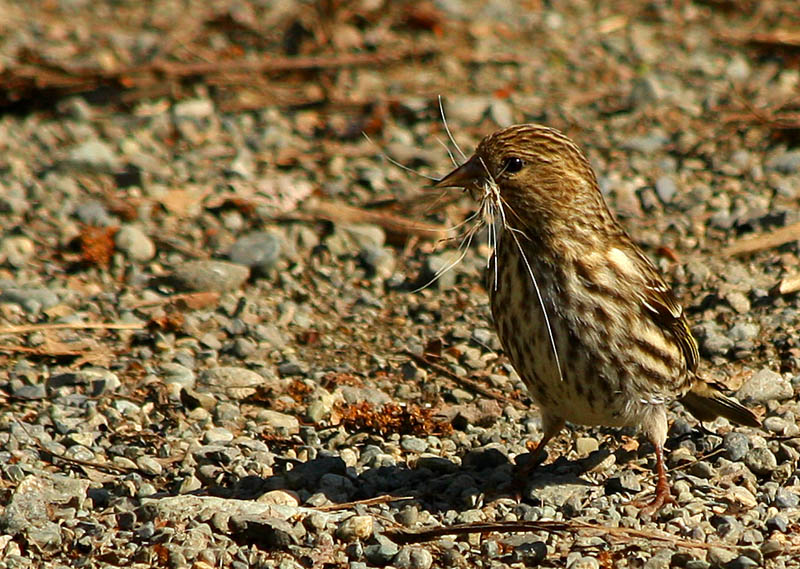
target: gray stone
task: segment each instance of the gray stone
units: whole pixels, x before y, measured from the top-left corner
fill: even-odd
[[[765,403],[769,401],[780,401],[788,399],[792,397],[794,392],[791,383],[782,377],[783,376],[769,369],[765,368],[755,373],[751,378],[747,380],[737,392],[738,399],[743,402],[754,403]]]
[[[30,540],[40,544],[44,548],[48,550],[59,545],[61,540],[59,526],[53,522],[58,521],[54,512],[60,506],[71,504],[75,507],[81,508],[85,500],[90,483],[88,480],[78,480],[59,475],[43,473],[26,476],[15,488],[0,518],[0,531],[13,536],[23,534]]]
[[[43,310],[46,310],[55,306],[60,302],[59,296],[54,292],[46,288],[32,287],[18,287],[13,284],[7,285],[8,281],[0,281],[0,303],[6,303],[17,304],[30,313],[38,313]]]
[[[115,245],[118,250],[126,254],[127,257],[135,261],[143,262],[152,259],[156,253],[156,247],[153,241],[138,227],[131,225],[124,225],[117,232],[114,237]]]
[[[749,569],[753,567],[758,567],[759,563],[749,557],[744,555],[740,555],[731,561],[726,565],[726,569]]]
[[[731,339],[737,342],[742,341],[749,341],[755,339],[760,332],[761,328],[758,324],[746,322],[738,322],[729,330],[728,335]]]
[[[568,569],[600,569],[600,565],[596,558],[587,556],[581,556],[583,557],[578,557],[568,564]]]
[[[25,236],[13,236],[3,239],[0,243],[0,264],[4,261],[16,268],[22,268],[34,256],[36,249],[34,242]]]
[[[68,163],[72,166],[78,168],[87,168],[105,172],[114,172],[120,168],[118,158],[114,150],[111,146],[104,142],[99,140],[88,140],[73,147],[69,153]]]
[[[749,440],[747,436],[739,432],[731,431],[724,436],[723,441],[723,445],[725,449],[725,457],[732,461],[740,461],[745,457],[750,449]]]
[[[370,273],[370,275],[374,275],[385,280],[390,278],[393,274],[396,263],[394,254],[391,248],[384,247],[366,247],[361,250],[359,257]]]
[[[224,292],[238,289],[246,282],[250,275],[250,269],[245,266],[229,262],[208,260],[197,260],[184,263],[175,268],[172,275],[173,282],[181,289],[195,291],[211,291]]]
[[[176,384],[191,389],[195,387],[196,379],[195,373],[187,367],[178,363],[168,362],[161,365],[160,370],[162,374],[162,379],[165,384]]]
[[[800,497],[797,493],[785,488],[780,488],[776,493],[774,504],[777,507],[781,509],[796,508],[800,505]]]
[[[512,562],[521,563],[528,567],[536,566],[546,559],[547,553],[547,547],[545,543],[541,541],[532,541],[519,544],[515,547],[511,554],[511,558]]]
[[[76,207],[73,213],[83,224],[94,226],[107,226],[112,224],[113,220],[103,203],[95,200],[87,200]]]
[[[403,547],[393,558],[392,564],[399,569],[430,569],[433,563],[433,558],[430,552],[425,549],[417,547]]]
[[[375,536],[376,543],[369,545],[364,548],[364,553],[367,560],[371,565],[384,566],[390,563],[399,550],[398,546],[383,535],[379,534]]]
[[[288,434],[295,434],[299,433],[299,421],[296,417],[275,411],[271,410],[261,410],[258,414],[259,422],[270,428],[273,431],[282,431]]]
[[[93,395],[99,395],[103,393],[113,392],[121,386],[121,382],[116,374],[104,368],[94,367],[96,368],[87,368],[77,371],[51,376],[48,381],[48,387],[51,389],[57,389],[64,386],[85,385],[91,386]]]
[[[489,108],[490,98],[486,96],[463,95],[450,98],[451,102],[447,106],[448,119],[454,123],[475,124],[482,120],[486,115]]]
[[[637,151],[646,154],[650,154],[659,151],[668,142],[668,138],[660,133],[654,132],[647,135],[634,137],[622,142],[622,146],[624,149]]]
[[[47,395],[46,389],[44,384],[21,384],[15,385],[16,382],[12,382],[12,392],[15,398],[29,400],[39,400],[44,399]]]
[[[266,276],[274,267],[282,252],[282,238],[273,232],[264,231],[248,234],[238,239],[233,245],[229,253],[229,257],[232,262],[251,268],[254,275]]]
[[[745,464],[754,474],[762,476],[770,475],[777,468],[777,461],[775,456],[767,447],[757,447],[750,450],[745,457]]]
[[[232,399],[243,399],[254,394],[259,387],[268,387],[277,383],[267,381],[263,376],[249,369],[231,366],[221,366],[203,371],[197,378],[197,389],[200,390],[202,386],[213,392],[223,394]]]
[[[660,200],[664,203],[670,203],[677,193],[678,189],[674,179],[670,176],[665,175],[658,178],[655,184],[655,190]]]
[[[739,291],[732,291],[725,295],[725,299],[736,312],[740,314],[748,314],[751,309],[751,303],[746,294]]]
[[[775,171],[786,174],[792,174],[800,171],[800,150],[796,150],[792,151],[788,151],[774,156],[766,162],[766,168]]]

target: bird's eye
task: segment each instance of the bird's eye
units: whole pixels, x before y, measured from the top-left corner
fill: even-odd
[[[511,174],[519,172],[523,168],[524,164],[523,160],[518,157],[511,157],[506,159],[503,164],[503,172]]]

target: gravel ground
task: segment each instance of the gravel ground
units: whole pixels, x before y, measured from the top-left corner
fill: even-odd
[[[800,295],[776,290],[780,280],[798,273],[798,235],[750,254],[728,255],[724,248],[752,235],[773,233],[800,221],[800,123],[791,121],[800,93],[797,43],[777,32],[800,28],[800,11],[794,2],[569,2],[440,0],[435,2],[221,2],[97,3],[66,1],[0,4],[0,169],[0,568],[57,567],[398,567],[714,568],[800,567],[800,404]],[[725,384],[764,417],[764,429],[735,428],[723,420],[700,427],[676,405],[667,446],[676,504],[645,520],[630,502],[653,491],[652,449],[631,430],[565,428],[519,501],[509,493],[513,466],[540,437],[540,420],[493,333],[483,282],[486,239],[476,238],[458,265],[435,281],[432,276],[458,258],[457,240],[439,242],[385,222],[392,216],[449,228],[468,217],[471,204],[459,195],[430,195],[423,179],[386,161],[383,152],[424,175],[439,176],[451,168],[437,97],[442,95],[450,129],[467,153],[483,135],[514,122],[533,121],[560,128],[586,148],[613,210],[675,285],[702,345],[704,375]],[[219,63],[222,73],[175,77],[163,70],[148,82],[135,72],[85,93],[76,87],[26,92],[12,81],[15,70],[37,67],[40,82],[59,68],[106,70],[154,60]],[[226,62],[263,56],[336,57],[349,54],[392,55],[396,59],[263,74],[226,69]],[[482,523],[483,531],[409,541],[407,532]],[[435,366],[419,358],[438,354]]]

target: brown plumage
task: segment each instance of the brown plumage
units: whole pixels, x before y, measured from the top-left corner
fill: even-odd
[[[547,442],[560,431],[566,420],[583,425],[638,426],[655,445],[657,482],[655,498],[645,509],[653,512],[671,498],[664,468],[663,449],[667,432],[666,404],[677,399],[702,422],[721,415],[739,424],[758,426],[758,417],[697,376],[698,349],[682,309],[658,271],[610,213],[602,197],[593,170],[581,150],[560,132],[543,126],[526,124],[505,128],[483,139],[470,159],[435,185],[467,189],[480,203],[478,225],[488,225],[494,252],[490,263],[489,290],[494,323],[505,351],[542,411],[544,432],[535,454],[540,458]]]

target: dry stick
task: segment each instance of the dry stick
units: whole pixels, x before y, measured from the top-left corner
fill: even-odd
[[[450,379],[483,396],[501,401],[521,409],[528,408],[522,403],[495,392],[470,379],[459,376],[446,368],[408,350],[403,350],[403,354],[409,356],[417,362],[422,364],[432,369],[438,373]]]
[[[4,88],[20,87],[13,82],[33,82],[38,90],[50,88],[86,88],[100,81],[125,81],[134,84],[130,76],[152,74],[178,78],[233,72],[263,73],[352,67],[373,65],[383,66],[410,58],[424,57],[436,54],[436,50],[432,48],[424,48],[388,53],[367,53],[330,56],[290,57],[264,57],[253,59],[218,60],[209,62],[174,62],[161,59],[143,64],[104,69],[92,67],[66,67],[48,68],[41,65],[29,65],[19,66],[8,70]]]
[[[43,349],[39,348],[15,345],[0,345],[0,352],[22,353],[26,353],[34,355],[45,356],[63,357],[64,356],[79,356],[84,355],[87,351],[72,350]]]
[[[415,500],[414,496],[403,496],[383,495],[377,497],[349,502],[324,506],[320,506],[314,509],[326,512],[350,509],[358,505],[374,505],[399,501]]]
[[[736,242],[722,251],[722,255],[729,256],[754,252],[779,246],[792,241],[800,240],[800,221],[780,228],[772,232],[742,239]]]
[[[12,326],[0,328],[0,335],[5,334],[19,334],[39,331],[60,330],[100,329],[117,330],[138,330],[146,328],[146,324],[140,323],[46,323],[44,324],[37,324]]]
[[[686,539],[664,532],[653,530],[639,530],[634,528],[606,526],[573,520],[574,521],[525,521],[463,524],[417,531],[412,531],[399,529],[387,532],[387,536],[399,544],[418,543],[431,540],[446,535],[463,535],[475,533],[500,532],[532,532],[541,531],[550,533],[561,532],[568,532],[573,533],[583,531],[596,532],[621,539],[640,538],[668,543],[678,547],[700,549],[723,548],[733,550],[739,550],[740,546],[724,543],[707,543],[695,540]]]

